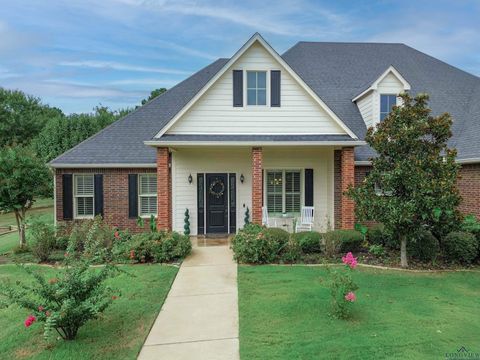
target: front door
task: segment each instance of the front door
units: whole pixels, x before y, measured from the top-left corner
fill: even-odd
[[[206,233],[228,233],[228,179],[227,174],[206,174],[206,225]]]

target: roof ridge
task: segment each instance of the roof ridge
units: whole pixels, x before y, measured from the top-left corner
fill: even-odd
[[[405,45],[405,43],[395,42],[377,42],[365,41],[367,42],[359,41],[305,41],[301,40],[303,41],[299,41],[293,46],[295,46],[301,43],[309,43],[330,44],[358,44],[362,45],[363,44],[384,45]]]

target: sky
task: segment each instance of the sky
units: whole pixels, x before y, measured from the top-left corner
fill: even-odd
[[[386,42],[404,43],[480,77],[480,0],[426,0],[338,1],[280,0],[205,1],[185,0],[36,0],[0,0],[0,87],[20,90],[41,98],[43,102],[61,109],[66,113],[89,112],[99,104],[115,109],[135,106],[155,88],[164,87],[169,88],[220,57],[230,57],[257,31],[281,54],[299,41]]]

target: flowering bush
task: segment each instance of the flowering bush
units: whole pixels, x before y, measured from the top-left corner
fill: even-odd
[[[330,284],[331,298],[331,315],[337,318],[344,319],[349,317],[350,313],[351,304],[356,301],[356,295],[354,291],[358,289],[358,286],[353,282],[351,274],[357,265],[357,260],[349,251],[342,259],[342,261],[345,266],[338,270],[329,270],[331,278]]]
[[[31,312],[24,322],[25,327],[30,327],[36,321],[44,323],[44,334],[46,339],[54,329],[64,340],[71,340],[75,338],[80,327],[90,320],[97,318],[115,299],[114,290],[105,285],[105,280],[113,276],[118,272],[114,266],[109,264],[98,269],[90,269],[91,260],[76,260],[72,257],[66,257],[66,267],[58,272],[55,277],[47,279],[33,267],[19,265],[36,280],[34,284],[23,284],[19,283],[15,286],[7,283],[0,288],[0,294],[5,296],[9,304],[15,303]]]

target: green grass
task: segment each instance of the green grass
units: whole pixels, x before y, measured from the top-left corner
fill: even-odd
[[[463,346],[473,352],[480,352],[480,324],[478,320],[480,291],[480,274],[473,272],[441,273],[411,273],[364,269],[357,271],[353,277],[360,287],[357,293],[357,301],[354,305],[352,319],[345,321],[329,318],[329,291],[325,286],[326,270],[319,267],[241,266],[239,272],[240,353],[243,359],[439,359]]]
[[[29,312],[14,305],[0,311],[0,359],[77,359],[135,359],[162,305],[177,272],[177,268],[172,266],[152,265],[139,265],[137,266],[125,266],[126,270],[136,276],[132,278],[124,274],[108,281],[111,286],[121,290],[121,297],[115,301],[106,311],[101,318],[90,322],[80,329],[77,339],[72,341],[53,340],[53,345],[46,342],[43,338],[43,324],[37,322],[29,328],[25,328],[23,323]],[[16,280],[30,280],[29,276],[21,269],[13,265],[2,265],[0,269],[0,281],[5,279]],[[45,272],[53,272],[52,268],[40,267]]]
[[[53,223],[54,218],[53,209],[53,199],[40,199],[36,201],[31,209],[27,211],[27,220],[34,216],[37,217],[46,222]],[[11,252],[13,248],[19,244],[18,232],[13,233],[6,234],[4,235],[0,235],[0,255],[6,253]],[[16,226],[16,221],[14,213],[6,213],[4,214],[0,214],[0,226],[12,225]]]

